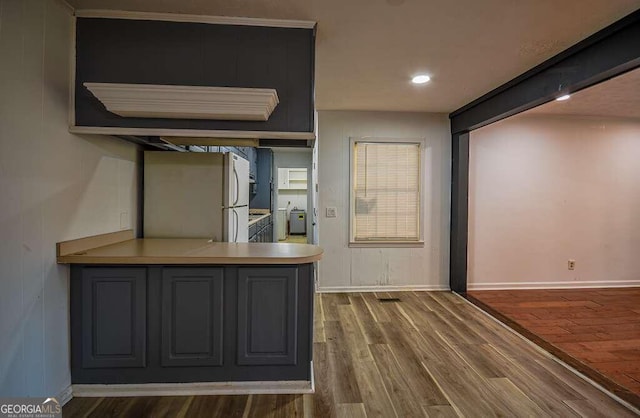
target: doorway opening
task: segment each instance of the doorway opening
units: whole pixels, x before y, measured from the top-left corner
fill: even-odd
[[[307,226],[308,208],[308,177],[309,173],[307,167],[278,167],[277,172],[277,226],[277,238],[278,242],[296,243],[307,243],[309,234]]]
[[[272,212],[274,216],[274,242],[287,243],[313,244],[316,237],[314,232],[315,218],[316,213],[313,192],[314,188],[313,183],[314,179],[313,150],[309,148],[283,148],[273,148],[273,185]]]

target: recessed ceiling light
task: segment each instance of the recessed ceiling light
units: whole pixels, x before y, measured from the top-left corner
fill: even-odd
[[[422,74],[424,75],[417,75],[412,78],[412,82],[415,84],[422,84],[426,83],[430,81],[430,76],[426,75]]]
[[[569,99],[570,97],[570,95],[568,94],[566,94],[556,98],[555,100],[558,101],[565,101]]]

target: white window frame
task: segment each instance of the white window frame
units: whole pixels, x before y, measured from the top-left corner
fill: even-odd
[[[348,246],[356,248],[373,247],[383,248],[386,247],[393,248],[404,247],[408,248],[419,247],[424,247],[424,222],[425,218],[424,203],[424,193],[426,181],[425,158],[425,150],[426,138],[396,138],[362,137],[350,137],[349,146],[349,157],[350,171],[349,194],[350,204],[349,211],[349,241]],[[419,210],[418,217],[419,239],[407,241],[391,241],[387,240],[375,241],[355,241],[355,195],[354,191],[355,181],[355,146],[357,142],[376,143],[384,143],[415,144],[419,145]]]

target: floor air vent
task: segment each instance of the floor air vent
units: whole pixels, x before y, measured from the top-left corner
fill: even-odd
[[[379,302],[384,303],[397,302],[401,302],[400,298],[397,298],[392,297],[388,298],[378,298]]]

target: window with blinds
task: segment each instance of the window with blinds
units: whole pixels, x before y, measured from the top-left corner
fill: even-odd
[[[420,242],[420,211],[421,205],[420,186],[421,142],[385,142],[365,140],[352,140],[352,180],[351,241],[357,243],[396,242]]]

